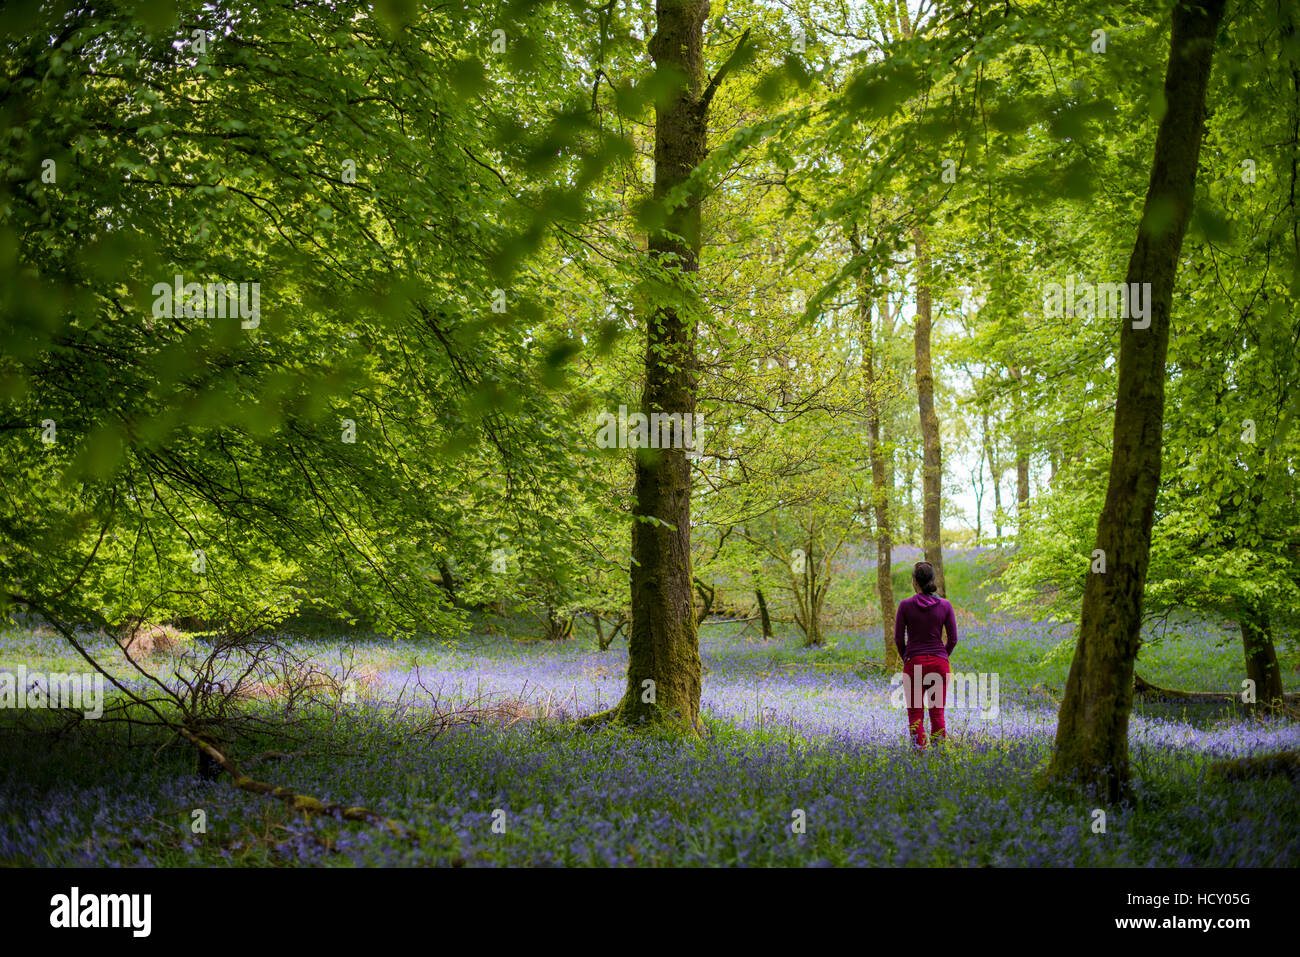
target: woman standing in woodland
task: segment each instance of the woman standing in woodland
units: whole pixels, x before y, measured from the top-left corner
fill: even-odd
[[[931,738],[946,739],[944,708],[949,686],[949,658],[958,641],[953,607],[948,600],[937,595],[934,567],[929,563],[921,560],[915,564],[912,577],[915,594],[899,603],[895,621],[894,642],[903,661],[903,672],[909,728],[915,748],[924,752],[926,744],[924,721],[925,710],[929,709]],[[946,628],[946,642],[942,636]]]

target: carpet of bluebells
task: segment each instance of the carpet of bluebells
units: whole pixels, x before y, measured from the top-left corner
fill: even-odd
[[[1042,788],[1040,771],[1050,753],[1056,708],[1071,657],[1073,628],[988,612],[964,615],[953,670],[999,674],[998,714],[950,709],[946,748],[912,754],[887,675],[862,663],[878,655],[876,628],[836,634],[823,649],[803,649],[794,635],[763,643],[733,624],[706,625],[701,632],[707,735],[699,740],[575,728],[569,719],[611,706],[622,693],[626,645],[600,652],[589,638],[554,644],[482,633],[448,644],[371,638],[298,640],[298,650],[330,668],[355,659],[378,677],[355,704],[320,719],[308,748],[258,768],[255,776],[317,797],[370,808],[416,829],[417,841],[371,826],[295,815],[278,803],[195,778],[193,752],[158,740],[127,746],[120,726],[62,737],[0,734],[0,864],[143,866],[209,865],[762,865],[1295,866],[1300,863],[1300,791],[1285,778],[1225,783],[1206,774],[1212,759],[1300,747],[1300,728],[1293,721],[1251,719],[1231,707],[1138,705],[1129,724],[1136,786],[1132,802],[1106,811],[1105,832],[1097,832],[1091,803]],[[1220,690],[1239,686],[1240,641],[1226,624],[1187,619],[1148,636],[1138,671],[1160,685]],[[0,636],[0,668],[78,668],[58,637],[12,629]],[[435,736],[420,728],[435,698],[440,702],[509,703],[513,719],[454,726]],[[196,808],[206,814],[206,833],[191,829]],[[1295,650],[1282,648],[1285,668],[1294,669]]]

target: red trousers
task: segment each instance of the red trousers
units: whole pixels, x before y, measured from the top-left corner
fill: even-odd
[[[931,737],[936,738],[946,738],[944,709],[950,678],[949,661],[944,657],[921,655],[909,659],[904,666],[908,726],[916,749],[923,751],[926,745],[924,722],[925,710],[929,711]],[[938,680],[926,677],[933,674],[941,676]]]

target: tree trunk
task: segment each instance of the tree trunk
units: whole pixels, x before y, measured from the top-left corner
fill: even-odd
[[[574,620],[572,616],[561,616],[553,606],[546,606],[546,630],[544,636],[545,640],[552,641],[558,641],[567,639],[572,635]]]
[[[1148,326],[1137,329],[1125,318],[1121,331],[1112,456],[1105,502],[1098,523],[1095,547],[1104,553],[1106,571],[1089,574],[1084,594],[1079,635],[1062,702],[1050,776],[1082,785],[1113,801],[1128,793],[1129,763],[1127,735],[1155,501],[1160,478],[1165,372],[1173,290],[1178,258],[1192,206],[1215,37],[1226,0],[1190,0],[1173,7],[1170,53],[1164,89],[1166,109],[1157,133],[1152,170],[1142,218],[1126,277],[1128,283],[1150,283]]]
[[[917,540],[915,529],[915,521],[916,517],[914,497],[915,490],[914,473],[910,460],[905,471],[908,496],[906,515],[906,539],[908,544],[915,544]]]
[[[882,400],[878,408],[881,419],[880,442],[878,446],[885,465],[885,487],[887,513],[890,519],[891,549],[897,534],[897,510],[892,509],[896,483],[895,451],[889,446],[890,434],[889,406]],[[897,381],[889,378],[899,373],[886,362],[894,334],[894,310],[887,294],[882,300],[880,306],[881,332],[881,368],[877,375],[880,382],[891,382],[890,395],[901,394]]]
[[[806,546],[801,580],[792,574],[792,586],[796,599],[796,622],[805,634],[805,647],[819,647],[822,642],[820,628],[821,598],[824,594],[815,563],[815,548],[814,527],[810,526]]]
[[[711,612],[717,590],[697,578],[694,582],[700,599],[700,607],[696,615],[696,625],[702,624]]]
[[[1017,365],[1010,368],[1011,375],[1015,382],[1015,409],[1017,420],[1017,426],[1015,434],[1017,483],[1017,525],[1018,535],[1023,531],[1027,523],[1030,492],[1029,459],[1028,441],[1023,423],[1025,414],[1022,389],[1023,373]]]
[[[598,646],[601,651],[608,650],[628,623],[628,618],[621,612],[618,619],[613,623],[613,627],[607,637],[604,632],[603,621],[598,613],[593,612],[592,616],[598,640]]]
[[[979,498],[976,502],[975,519],[975,544],[978,548],[980,533],[984,526],[984,463],[986,459],[991,464],[993,458],[992,451],[989,447],[988,430],[988,408],[986,405],[979,413],[980,458],[979,467]],[[997,482],[996,476],[993,481]]]
[[[816,625],[815,614],[813,608],[813,598],[815,586],[814,544],[810,537],[808,543],[804,577],[804,602],[807,613],[806,619],[808,626],[807,633],[810,644],[816,644],[815,635]]]
[[[668,723],[691,732],[698,730],[702,670],[693,605],[690,530],[691,474],[685,449],[637,450],[635,469],[635,509],[632,533],[631,615],[626,693],[617,709],[617,719],[625,724]],[[703,26],[709,7],[707,0],[657,0],[656,31],[648,46],[657,68],[680,76],[676,93],[656,104],[654,197],[661,203],[705,159],[707,102],[703,72]],[[695,414],[694,322],[675,305],[661,305],[646,317],[645,381],[642,412]],[[650,257],[686,274],[697,272],[700,241],[700,194],[693,189],[668,215],[665,229],[649,236]]]
[[[755,593],[759,609],[763,638],[766,640],[772,638],[771,622],[768,607],[764,596],[760,588],[756,588]]]
[[[441,581],[440,582],[442,588],[453,605],[459,607],[459,602],[455,590],[454,576],[446,560],[444,559],[439,561],[438,566]]]
[[[987,409],[983,411],[984,445],[993,483],[994,501],[994,512],[995,534],[1001,548],[1002,528],[1001,481],[1001,473],[997,465],[995,451],[993,443],[989,437],[988,424],[988,414]]]
[[[1242,607],[1239,617],[1245,655],[1246,677],[1253,682],[1257,704],[1268,707],[1274,706],[1283,700],[1284,691],[1281,673],[1272,636],[1270,620],[1263,609],[1255,606]]]
[[[887,483],[886,465],[881,445],[881,413],[883,380],[887,380],[882,357],[882,374],[877,376],[872,316],[874,300],[874,284],[866,263],[859,266],[858,285],[859,335],[862,354],[862,368],[868,431],[868,450],[872,475],[872,500],[876,527],[877,573],[877,588],[880,610],[885,667],[892,671],[901,664],[893,638],[895,607],[892,580],[892,536],[889,512],[890,487]],[[850,241],[855,257],[863,252],[856,222],[850,231]]]
[[[931,294],[928,282],[929,261],[924,231],[918,226],[914,231],[916,258],[916,323],[914,336],[917,390],[923,442],[923,505],[922,534],[925,560],[934,566],[938,595],[946,597],[941,538],[941,504],[942,456],[938,417],[934,405],[934,385],[930,350],[931,328]]]

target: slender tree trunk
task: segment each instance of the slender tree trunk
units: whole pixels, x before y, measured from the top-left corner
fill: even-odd
[[[624,723],[668,722],[691,732],[698,729],[702,670],[693,605],[690,541],[691,466],[684,449],[637,450],[634,491],[636,502],[632,533],[631,620],[626,691],[616,715]],[[706,155],[706,106],[703,63],[703,26],[709,7],[707,0],[657,0],[656,31],[648,46],[657,68],[678,74],[682,81],[676,92],[656,106],[654,197],[659,201],[684,182]],[[646,317],[645,381],[642,411],[695,414],[694,322],[675,305],[662,305]],[[665,231],[654,232],[648,242],[650,256],[684,273],[697,272],[700,241],[700,195],[694,190],[669,213]]]
[[[819,588],[818,583],[819,578],[815,562],[815,542],[812,525],[810,526],[807,544],[803,583],[803,599],[806,646],[812,647],[821,646],[820,619],[820,603],[818,599]]]
[[[1121,328],[1112,456],[1106,498],[1098,523],[1095,548],[1104,553],[1105,571],[1090,573],[1085,587],[1079,635],[1061,706],[1050,775],[1082,785],[1113,801],[1127,793],[1129,777],[1128,730],[1154,507],[1160,478],[1165,372],[1176,267],[1192,206],[1216,32],[1226,0],[1185,0],[1173,8],[1170,52],[1164,88],[1166,110],[1158,129],[1148,192],[1126,278],[1127,283],[1150,283],[1148,326],[1137,328],[1126,318]]]
[[[770,616],[766,600],[761,589],[756,588],[755,593],[759,609],[763,639],[771,639],[772,633]]]
[[[986,408],[983,412],[984,448],[989,466],[993,484],[995,533],[1000,547],[1002,535],[1001,472],[998,468],[994,446],[989,434],[988,423],[988,412]]]
[[[1023,373],[1019,366],[1014,366],[1009,370],[1015,383],[1015,410],[1017,425],[1015,433],[1017,488],[1017,521],[1018,533],[1024,529],[1028,516],[1030,492],[1029,459],[1028,441],[1024,423],[1025,409],[1022,389]]]
[[[998,541],[1000,548],[1002,536],[1002,512],[1000,482],[1000,476],[994,476],[994,505],[995,535]]]
[[[907,491],[906,528],[906,539],[908,544],[915,544],[917,540],[915,528],[916,522],[914,470],[909,460],[905,471]]]
[[[805,647],[821,645],[820,620],[821,605],[820,598],[823,593],[820,576],[817,569],[815,551],[816,522],[808,526],[802,550],[803,554],[801,567],[796,571],[792,563],[789,575],[789,586],[795,601],[794,615],[797,626],[805,633]],[[827,577],[831,573],[828,562]]]
[[[994,485],[995,512],[993,517],[996,526],[997,522],[996,509],[998,504],[997,477],[993,467],[993,453],[991,443],[989,416],[988,407],[981,409],[981,431],[982,453],[980,474],[981,492],[981,501],[986,491],[983,484],[983,467],[986,461],[990,468],[990,476]]]
[[[923,505],[922,534],[925,559],[934,566],[938,595],[946,596],[941,537],[941,510],[942,454],[938,419],[934,404],[934,382],[931,364],[931,293],[929,285],[929,262],[924,231],[918,226],[914,231],[916,262],[916,323],[914,336],[917,392],[923,442]]]
[[[889,505],[891,490],[887,482],[884,459],[880,449],[878,421],[876,418],[877,427],[872,430],[871,456],[877,530],[877,590],[879,598],[885,667],[891,671],[901,664],[892,633],[896,610],[893,591],[892,572],[892,556],[893,538]]]
[[[1256,702],[1261,705],[1269,706],[1282,703],[1284,692],[1282,678],[1272,637],[1271,624],[1268,616],[1261,607],[1246,605],[1239,614],[1244,649],[1247,677],[1254,683]]]
[[[826,596],[832,583],[831,578],[830,563],[828,562],[827,572],[825,576],[821,576],[818,586],[814,594],[814,620],[816,631],[816,646],[822,646],[823,638],[821,628],[821,620]]]
[[[897,515],[893,505],[896,483],[895,451],[890,447],[890,428],[889,407],[883,399],[878,408],[881,420],[880,449],[885,465],[886,506],[889,510],[891,538],[891,546],[897,532]],[[890,395],[902,394],[897,381],[890,378],[899,374],[888,360],[894,335],[895,312],[886,293],[880,304],[881,334],[880,338],[881,352],[880,370],[877,377],[880,382],[891,382]]]
[[[872,474],[873,508],[876,527],[877,579],[885,667],[892,671],[900,665],[900,659],[893,641],[893,627],[896,614],[892,582],[892,536],[889,512],[890,489],[887,484],[886,467],[881,442],[882,379],[887,379],[886,375],[877,376],[872,314],[874,299],[874,285],[868,266],[864,264],[859,268],[858,290],[859,335],[862,354],[862,368],[868,431],[868,450]],[[856,257],[863,252],[856,222],[851,228],[850,243]]]

